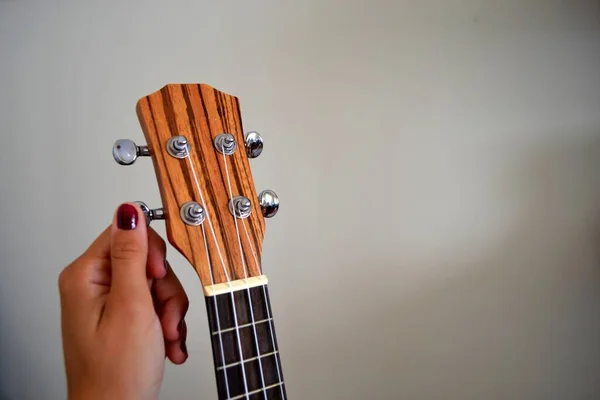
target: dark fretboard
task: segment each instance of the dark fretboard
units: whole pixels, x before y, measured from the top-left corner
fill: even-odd
[[[219,399],[287,399],[283,378],[282,367],[275,332],[267,285],[211,296],[207,296],[206,300]]]

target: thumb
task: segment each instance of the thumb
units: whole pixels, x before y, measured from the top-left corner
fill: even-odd
[[[146,267],[148,251],[148,237],[144,214],[138,206],[131,203],[124,203],[116,210],[111,228],[110,248],[112,275],[111,284],[111,291],[120,296],[129,297],[149,295],[146,271]]]

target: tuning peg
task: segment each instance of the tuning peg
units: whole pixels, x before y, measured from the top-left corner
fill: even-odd
[[[134,201],[134,203],[138,205],[142,210],[146,217],[146,222],[148,226],[152,220],[164,220],[165,216],[163,208],[151,209],[143,202],[139,201]]]
[[[137,146],[132,140],[126,139],[119,139],[114,143],[113,148],[113,156],[116,162],[121,165],[129,165],[133,164],[136,160],[138,156],[151,156],[147,146]]]
[[[263,149],[263,140],[260,134],[254,131],[250,131],[245,134],[244,138],[246,151],[248,158],[254,158],[258,157],[261,153]]]
[[[277,195],[274,191],[270,190],[263,190],[258,196],[260,206],[262,213],[265,218],[270,218],[274,216],[278,212],[279,206],[279,200]]]

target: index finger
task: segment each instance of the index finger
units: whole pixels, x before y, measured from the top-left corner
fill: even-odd
[[[147,271],[148,277],[154,279],[161,279],[165,277],[167,273],[166,262],[166,243],[155,230],[148,226],[148,248]]]

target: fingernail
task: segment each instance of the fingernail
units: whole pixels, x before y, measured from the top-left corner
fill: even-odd
[[[117,215],[117,225],[119,229],[126,230],[132,230],[136,228],[138,220],[138,214],[136,209],[133,205],[129,204],[123,204],[118,208]]]
[[[183,353],[187,356],[188,354],[186,343],[187,342],[183,341],[181,343],[181,349]]]

